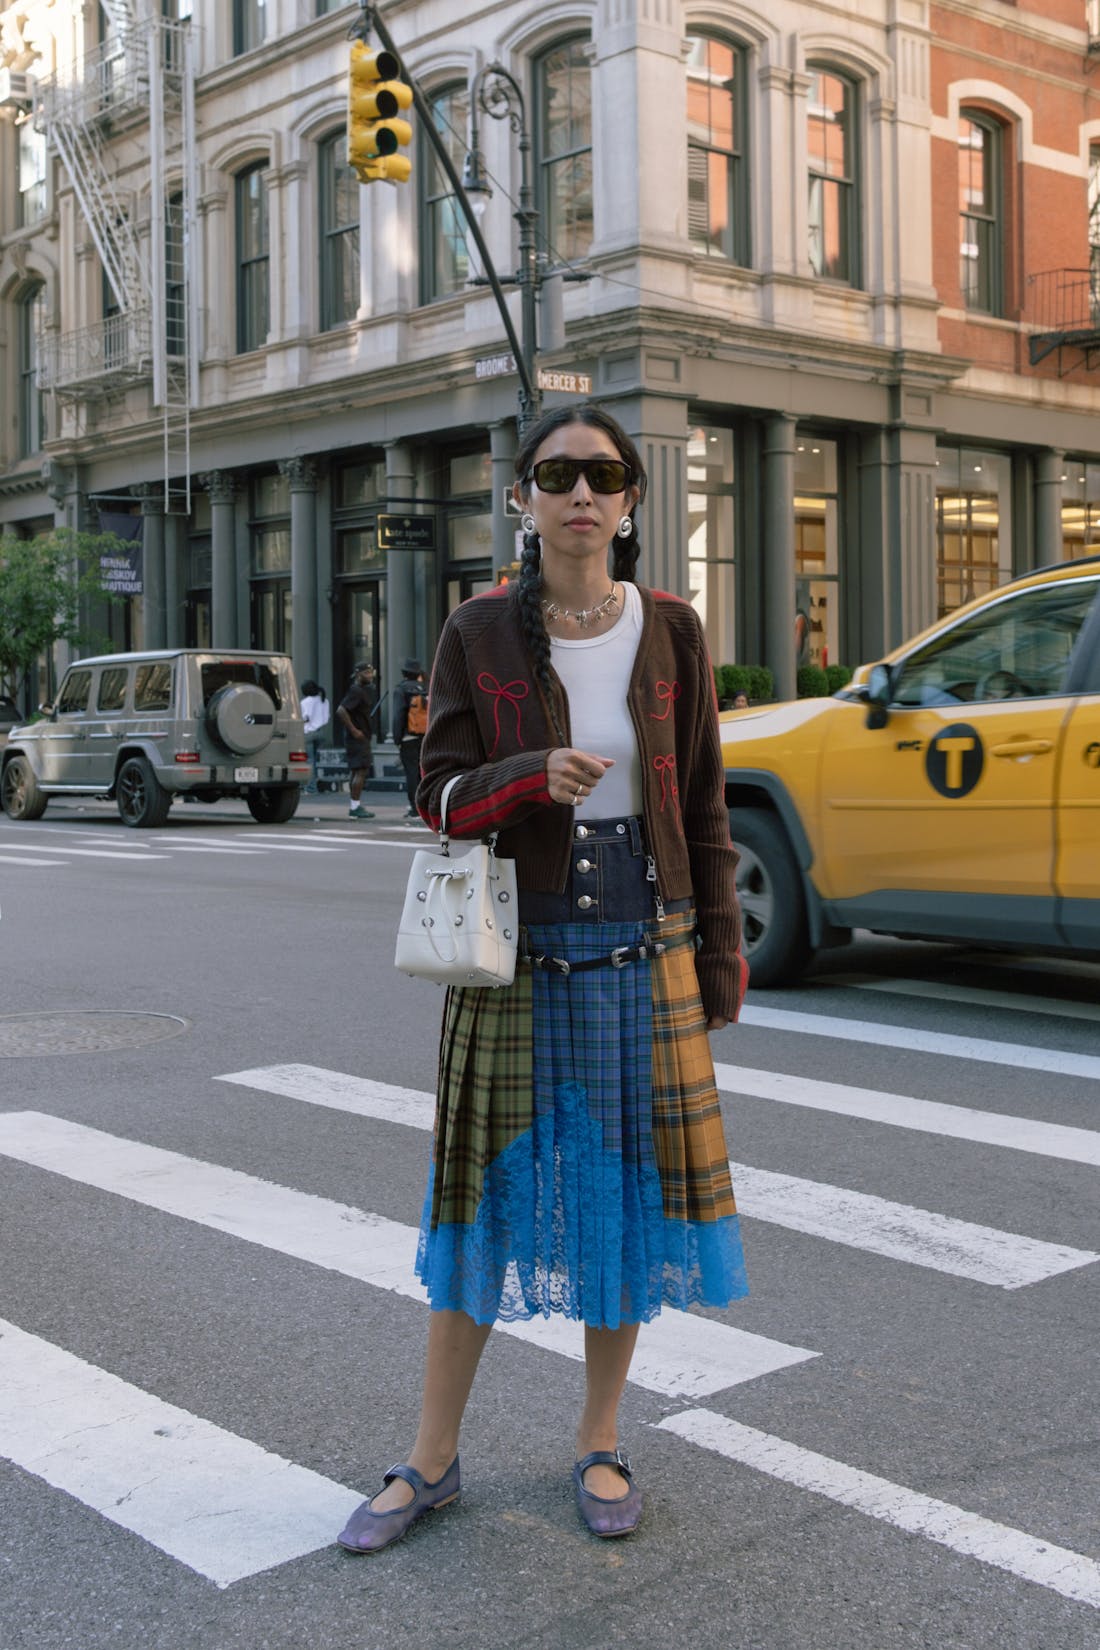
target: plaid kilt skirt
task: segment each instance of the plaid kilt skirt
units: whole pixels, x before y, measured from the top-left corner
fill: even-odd
[[[723,1307],[749,1292],[713,1069],[694,965],[694,912],[644,920],[527,924],[528,951],[577,963],[647,939],[668,947],[659,957],[564,975],[520,963],[514,985],[499,990],[452,988],[445,1002],[432,1159],[415,1267],[434,1309],[459,1309],[481,1324],[558,1313],[599,1328],[649,1320],[665,1305]]]

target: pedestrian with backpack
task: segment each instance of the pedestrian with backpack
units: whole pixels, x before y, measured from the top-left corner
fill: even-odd
[[[404,660],[402,667],[403,676],[394,693],[394,715],[393,738],[398,746],[405,776],[408,802],[405,818],[411,820],[420,818],[415,803],[420,776],[420,756],[422,741],[427,728],[427,694],[420,661],[412,656]]]

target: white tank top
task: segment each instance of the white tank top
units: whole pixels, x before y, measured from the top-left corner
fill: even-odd
[[[627,696],[642,630],[642,601],[634,583],[623,582],[624,610],[612,628],[597,635],[566,640],[551,637],[551,661],[565,688],[569,702],[572,745],[591,754],[614,759],[615,764],[575,810],[578,819],[607,819],[641,814],[643,805],[641,763]]]

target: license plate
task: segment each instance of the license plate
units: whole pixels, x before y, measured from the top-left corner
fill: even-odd
[[[250,766],[242,766],[235,769],[234,777],[237,783],[256,783],[259,779],[259,768]]]

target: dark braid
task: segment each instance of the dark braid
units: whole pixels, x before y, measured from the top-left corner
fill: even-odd
[[[543,614],[541,591],[541,544],[537,533],[524,533],[518,589],[521,630],[525,644],[532,662],[536,679],[541,688],[558,737],[564,746],[565,737],[557,718],[554,692],[550,674],[551,648]]]
[[[612,578],[621,582],[635,582],[636,567],[640,554],[640,546],[637,533],[637,527],[631,511],[632,533],[626,537],[616,536],[613,541]]]

